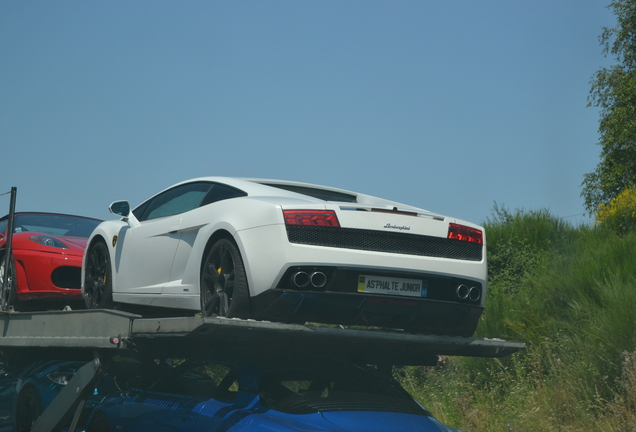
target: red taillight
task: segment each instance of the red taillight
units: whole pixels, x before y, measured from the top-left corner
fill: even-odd
[[[284,210],[283,213],[286,226],[287,225],[315,226],[328,227],[340,227],[340,226],[337,216],[334,211],[306,210]]]
[[[448,238],[457,240],[470,242],[479,244],[483,244],[483,235],[481,230],[476,229],[456,224],[449,224]]]

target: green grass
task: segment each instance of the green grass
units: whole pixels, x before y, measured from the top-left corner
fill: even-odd
[[[520,211],[513,213],[496,206],[494,216],[485,223],[488,247],[490,285],[484,314],[476,333],[477,337],[495,337],[526,342],[527,350],[502,359],[448,358],[437,368],[404,367],[394,371],[404,386],[441,420],[468,431],[635,431],[636,424],[636,232],[619,237],[608,230],[585,226],[573,226],[543,211]]]

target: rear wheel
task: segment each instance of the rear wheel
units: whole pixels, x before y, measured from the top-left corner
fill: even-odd
[[[105,243],[98,241],[91,245],[86,255],[84,286],[84,298],[87,308],[92,309],[107,309],[115,307],[112,297],[112,271],[109,253],[108,249]]]
[[[229,239],[221,239],[216,242],[205,256],[201,272],[200,285],[201,309],[203,317],[215,316],[249,318],[249,293],[246,274],[240,254],[236,246]]]
[[[39,396],[36,389],[32,386],[28,386],[19,394],[16,415],[16,432],[26,432],[30,431],[37,418],[42,414],[42,410]]]

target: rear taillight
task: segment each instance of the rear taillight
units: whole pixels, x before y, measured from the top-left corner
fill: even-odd
[[[340,227],[340,226],[337,216],[334,211],[306,210],[284,210],[283,213],[286,226],[287,225],[313,226],[330,227]]]
[[[448,238],[457,240],[470,242],[479,244],[483,244],[483,234],[481,230],[476,229],[461,225],[455,224],[449,224]]]

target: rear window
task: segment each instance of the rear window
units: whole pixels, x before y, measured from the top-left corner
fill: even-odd
[[[335,201],[353,203],[357,202],[356,196],[349,194],[322,189],[309,187],[284,184],[266,183],[260,183],[266,186],[269,186],[288,191],[297,193],[326,201]]]
[[[264,405],[275,410],[292,414],[305,414],[332,411],[387,411],[427,415],[431,415],[411,398],[409,394],[393,380],[385,377],[370,373],[358,373],[350,371],[301,371],[287,370],[267,373],[261,378],[259,389]]]
[[[264,185],[281,189],[305,195],[326,201],[332,201],[353,203],[357,203],[357,197],[354,195],[323,189],[303,186],[283,184],[279,184],[261,183]]]
[[[193,363],[184,363],[151,387],[150,391],[160,393],[177,394],[185,396],[230,400],[235,398],[238,390],[238,376],[236,372],[229,367],[224,365],[209,363],[205,363],[199,364],[195,362]]]

